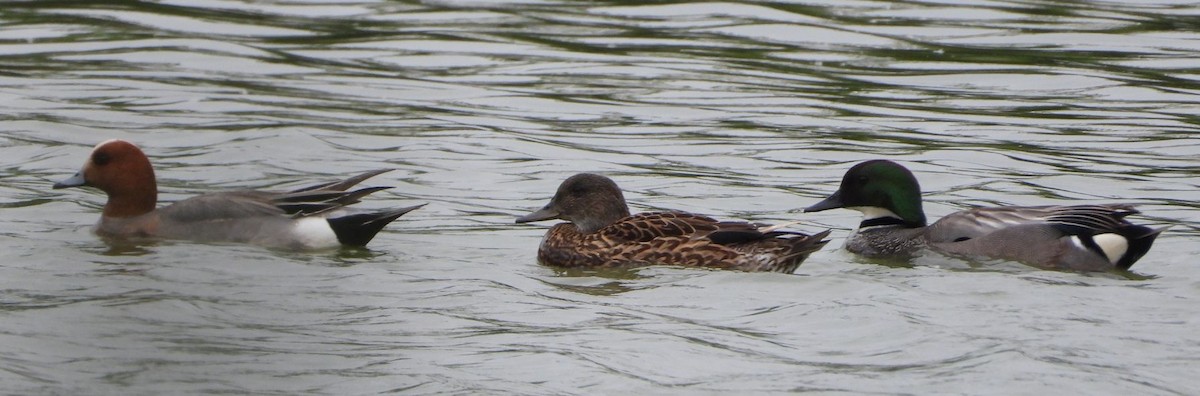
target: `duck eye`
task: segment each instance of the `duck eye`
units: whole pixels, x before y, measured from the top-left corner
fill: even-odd
[[[103,166],[107,164],[107,163],[111,161],[111,156],[104,152],[99,152],[94,154],[92,160],[95,165],[99,166]]]

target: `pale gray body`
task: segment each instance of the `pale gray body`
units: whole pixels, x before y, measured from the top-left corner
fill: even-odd
[[[1121,257],[1107,257],[1102,249],[1089,248],[1085,240],[1102,234],[1116,234],[1131,226],[1121,219],[1127,214],[1136,213],[1132,206],[1118,204],[1096,205],[979,208],[953,213],[926,227],[906,227],[902,225],[887,225],[862,227],[849,237],[846,244],[846,250],[869,257],[912,256],[927,248],[940,253],[961,256],[995,258],[1024,262],[1041,268],[1092,271],[1106,271],[1115,269]],[[1161,230],[1146,229],[1142,235],[1157,235]]]
[[[885,160],[870,160],[855,165],[844,175],[838,190],[825,199],[805,209],[807,213],[839,208],[847,208],[863,212],[864,218],[857,231],[850,236],[846,244],[848,251],[872,257],[910,257],[925,249],[952,255],[1013,260],[1041,268],[1091,271],[1126,270],[1144,255],[1164,228],[1155,229],[1130,223],[1125,217],[1139,212],[1131,205],[1117,204],[977,208],[953,213],[931,224],[927,223],[918,182],[909,170],[898,164]]]

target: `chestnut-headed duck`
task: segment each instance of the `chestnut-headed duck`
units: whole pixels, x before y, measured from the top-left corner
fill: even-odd
[[[381,211],[352,211],[345,208],[367,195],[390,187],[372,187],[346,191],[366,179],[389,170],[374,170],[342,181],[319,184],[287,192],[272,192],[247,190],[207,193],[179,201],[157,209],[157,185],[152,165],[144,153],[135,145],[121,140],[108,140],[97,145],[80,171],[73,176],[53,185],[54,189],[83,186],[95,187],[106,193],[108,198],[100,220],[93,230],[99,235],[118,239],[153,238],[214,242],[246,243],[278,249],[307,250],[347,246],[366,246],[386,224],[423,205]]]
[[[737,221],[721,221],[705,216],[683,212],[656,212],[631,215],[620,188],[608,177],[583,172],[564,180],[549,203],[544,208],[516,219],[517,223],[556,219],[569,221],[554,225],[546,233],[539,247],[538,258],[542,264],[557,267],[602,268],[672,265],[736,270],[792,273],[813,252],[818,250],[827,243],[828,230],[813,235],[779,230],[780,226],[769,226]]]

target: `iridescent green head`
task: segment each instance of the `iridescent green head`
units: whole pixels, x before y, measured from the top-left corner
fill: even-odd
[[[926,225],[926,219],[922,207],[920,187],[916,179],[908,169],[896,163],[885,160],[872,160],[856,164],[845,174],[838,191],[822,201],[805,209],[806,213],[838,208],[845,208],[859,210],[870,220],[880,218],[893,218],[901,220],[904,225],[910,227],[921,227]]]

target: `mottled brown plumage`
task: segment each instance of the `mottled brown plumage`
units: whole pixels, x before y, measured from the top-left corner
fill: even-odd
[[[610,178],[586,173],[573,176],[562,183],[551,202],[540,210],[517,219],[518,223],[562,218],[570,222],[553,225],[544,237],[538,251],[538,260],[545,265],[564,267],[605,268],[656,265],[673,265],[751,271],[793,272],[807,256],[827,243],[828,230],[811,236],[796,232],[777,231],[772,227],[744,222],[719,221],[709,217],[681,212],[659,212],[630,215],[621,191]]]

